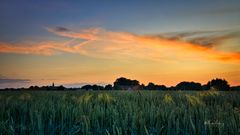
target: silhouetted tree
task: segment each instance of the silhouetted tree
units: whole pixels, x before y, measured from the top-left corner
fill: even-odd
[[[156,90],[167,90],[167,87],[164,85],[156,85]]]
[[[88,90],[104,90],[104,88],[105,87],[101,86],[95,84],[93,85],[85,85],[81,87],[81,89]]]
[[[142,83],[139,87],[139,90],[146,90],[145,87],[144,83],[143,85]]]
[[[172,86],[171,85],[170,87],[166,89],[170,90],[177,90],[176,87]]]
[[[46,90],[53,90],[52,87],[48,86],[45,86]]]
[[[38,90],[41,89],[37,86],[30,86],[29,89],[32,90]]]
[[[150,81],[146,87],[147,90],[155,90],[155,84],[151,82]]]
[[[96,85],[92,85],[92,90],[103,90],[104,88],[105,87],[101,86],[94,84]]]
[[[139,81],[135,80],[128,79],[123,77],[121,77],[117,79],[116,80],[114,83],[114,89],[121,90],[133,89],[137,89],[137,86],[139,89]]]
[[[147,86],[144,88],[147,90],[167,90],[167,87],[164,85],[157,85],[151,82],[149,82]]]
[[[206,85],[208,84],[204,84],[203,86],[202,84],[202,90],[209,90],[208,86]]]
[[[202,87],[200,83],[192,82],[187,82],[183,81],[185,82],[180,82],[180,83],[176,85],[176,89],[179,90],[202,90]]]
[[[106,85],[104,89],[107,90],[113,90],[113,88],[111,84],[107,84],[109,85]]]
[[[81,87],[81,89],[88,90],[92,90],[92,86],[90,85],[85,85]]]
[[[207,85],[207,89],[211,89],[212,88],[217,90],[224,91],[230,90],[230,86],[226,80],[225,79],[221,79],[215,78],[217,79],[214,79],[208,82]]]
[[[57,87],[57,90],[65,90],[65,87],[63,85],[59,85],[61,86]]]

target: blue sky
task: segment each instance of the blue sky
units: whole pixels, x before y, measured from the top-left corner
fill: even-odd
[[[199,30],[213,29],[230,28],[239,27],[240,3],[238,0],[228,0],[227,2],[222,0],[206,0],[192,1],[186,0],[166,1],[109,1],[105,0],[101,1],[43,1],[19,1],[5,0],[0,2],[0,17],[1,19],[0,24],[1,32],[0,30],[1,40],[14,41],[37,36],[38,38],[42,37],[49,38],[50,34],[43,28],[54,26],[79,27],[83,28],[90,27],[103,27],[106,29],[146,34],[167,32]]]

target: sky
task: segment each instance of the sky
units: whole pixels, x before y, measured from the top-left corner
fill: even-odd
[[[240,0],[160,0],[133,1],[125,0],[118,1],[108,0],[85,1],[83,0],[76,1],[72,0],[27,0],[23,1],[15,0],[0,0],[0,88],[13,87],[28,87],[32,85],[50,85],[53,81],[57,85],[63,85],[69,87],[76,87],[86,84],[111,84],[119,77],[124,77],[132,79],[136,79],[145,84],[152,82],[158,84],[164,84],[168,86],[173,86],[182,81],[193,81],[205,84],[210,80],[216,78],[224,78],[232,85],[240,85]]]

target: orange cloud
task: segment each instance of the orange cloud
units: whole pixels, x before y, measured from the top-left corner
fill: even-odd
[[[205,60],[233,61],[240,61],[240,54],[236,52],[230,52],[220,51],[215,49],[211,47],[199,45],[195,43],[184,41],[177,39],[172,39],[166,38],[159,36],[145,36],[124,32],[120,32],[108,31],[104,29],[100,28],[96,28],[84,29],[74,32],[66,28],[60,27],[55,28],[47,28],[48,31],[57,35],[65,37],[70,38],[68,41],[64,42],[49,41],[33,43],[21,43],[17,44],[3,43],[5,42],[0,43],[0,53],[11,53],[30,54],[49,55],[53,55],[61,53],[76,53],[92,57],[103,58],[121,59],[133,57],[132,58],[148,59],[155,60],[186,60],[190,59]],[[82,39],[86,41],[84,41],[75,43],[75,39]]]
[[[88,41],[82,42],[78,44],[75,46],[70,46],[72,40],[69,41],[63,42],[49,41],[33,43],[32,43],[12,44],[3,42],[0,42],[0,52],[3,53],[13,53],[24,54],[28,54],[47,55],[53,55],[58,54],[62,52],[71,53],[80,53],[84,54],[85,53],[83,49],[82,51],[79,47],[87,43],[88,43]]]

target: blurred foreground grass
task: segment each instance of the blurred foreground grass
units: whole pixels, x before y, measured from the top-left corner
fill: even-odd
[[[4,135],[13,134],[31,134],[35,135],[50,134],[79,134],[84,135],[111,134],[115,135],[128,134],[150,134],[164,134],[162,135],[171,134],[176,135],[180,134],[212,135],[220,134],[224,135],[229,134],[235,135],[240,134],[240,93],[236,92],[219,92],[215,91],[201,92],[189,91],[185,92],[179,91],[64,91],[34,91],[12,92],[2,91],[0,94],[0,134]]]

